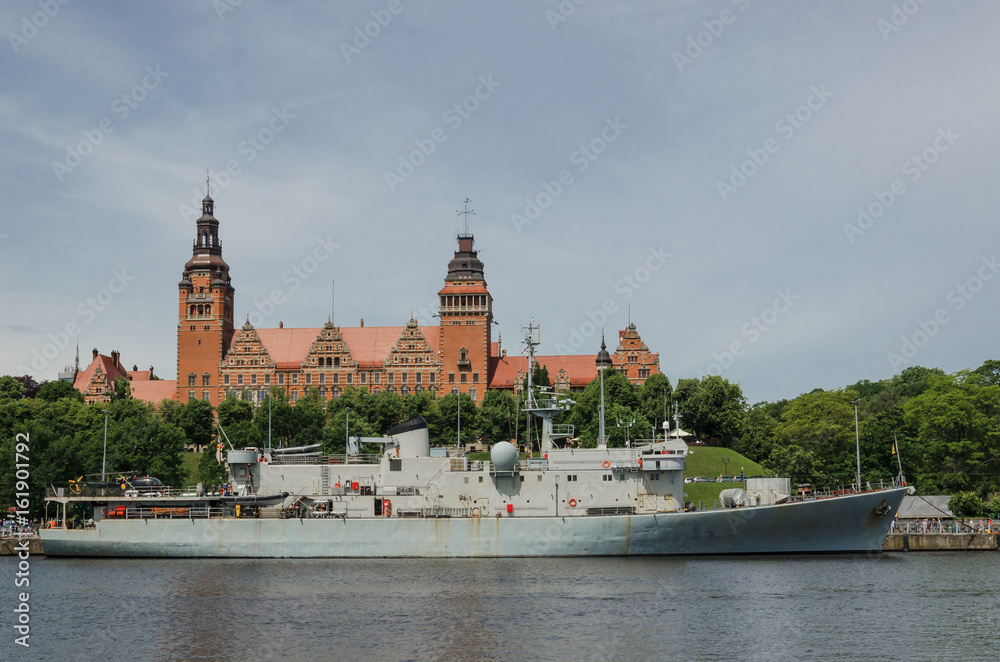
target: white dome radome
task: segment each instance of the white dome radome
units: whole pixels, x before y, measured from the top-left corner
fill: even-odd
[[[517,449],[513,444],[507,441],[502,441],[495,444],[491,450],[491,460],[496,470],[505,472],[512,471],[519,458]]]

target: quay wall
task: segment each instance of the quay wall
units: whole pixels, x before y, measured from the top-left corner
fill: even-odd
[[[886,538],[883,547],[883,551],[998,551],[998,534],[970,533],[891,533]]]
[[[0,556],[16,555],[15,547],[20,544],[18,538],[4,538],[0,540]],[[29,554],[33,556],[40,556],[44,555],[44,551],[41,542],[40,538],[29,538]]]

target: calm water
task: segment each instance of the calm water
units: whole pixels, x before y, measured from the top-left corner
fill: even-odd
[[[1000,657],[1000,556],[992,552],[815,557],[757,557],[705,559],[400,560],[215,561],[211,560],[31,560],[31,649],[13,645],[14,559],[0,559],[3,578],[0,659],[62,660],[282,660],[596,660],[994,660]]]

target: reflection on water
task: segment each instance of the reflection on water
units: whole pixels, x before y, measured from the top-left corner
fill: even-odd
[[[1000,577],[994,552],[867,556],[751,557],[692,559],[308,560],[34,560],[32,567],[32,648],[17,659],[60,660],[415,660],[839,660],[874,659],[957,660],[996,659],[990,645],[998,625],[995,587]],[[13,562],[3,558],[0,571],[12,576]],[[8,636],[0,650],[14,645]]]

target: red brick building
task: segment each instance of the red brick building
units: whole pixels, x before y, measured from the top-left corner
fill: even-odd
[[[185,265],[178,288],[177,381],[160,380],[149,396],[169,391],[167,396],[182,402],[200,397],[216,405],[230,393],[260,403],[270,386],[282,386],[294,403],[308,390],[317,390],[325,400],[339,396],[345,387],[365,387],[369,392],[394,391],[403,395],[425,391],[436,394],[462,392],[481,402],[488,388],[520,390],[527,368],[527,357],[508,357],[492,339],[493,303],[470,231],[457,236],[458,244],[439,294],[439,326],[420,326],[412,318],[403,326],[381,327],[338,327],[329,322],[316,328],[255,328],[248,320],[238,329],[234,323],[235,291],[225,262],[212,197],[203,199],[203,215],[198,219],[192,257]],[[659,371],[659,356],[644,345],[633,323],[619,333],[619,344],[612,356],[613,366],[638,384]],[[559,390],[581,389],[596,376],[595,353],[583,355],[535,357],[547,368],[552,384]],[[79,375],[75,383],[90,398],[105,398],[120,360],[115,352],[111,364],[95,353],[94,363]],[[141,380],[136,375],[131,378],[134,391]]]

